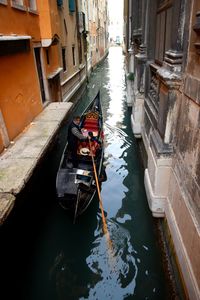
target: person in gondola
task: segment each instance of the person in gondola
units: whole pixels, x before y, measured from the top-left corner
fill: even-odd
[[[72,123],[69,125],[68,132],[68,143],[69,149],[71,153],[73,166],[75,168],[79,167],[78,166],[78,154],[77,156],[78,141],[87,141],[89,137],[82,134],[79,124],[80,124],[80,118],[79,116],[75,116],[73,119]]]

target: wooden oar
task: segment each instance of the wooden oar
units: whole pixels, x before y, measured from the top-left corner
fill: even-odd
[[[103,231],[105,235],[108,246],[109,262],[113,263],[112,264],[113,267],[115,263],[114,264],[113,249],[113,245],[111,240],[110,237],[107,225],[106,219],[104,214],[102,198],[101,197],[99,184],[98,179],[95,162],[94,160],[94,156],[92,150],[90,138],[89,139],[89,143],[90,151],[92,159],[94,174],[95,174],[95,178],[98,194],[98,195],[100,206],[102,218],[103,227]]]
[[[101,212],[103,224],[103,230],[105,234],[108,234],[108,231],[106,219],[104,213],[102,199],[101,197],[99,184],[98,179],[96,168],[95,162],[94,159],[93,151],[92,150],[90,138],[89,137],[89,141],[90,153],[92,158],[93,168],[94,171],[96,184],[98,193],[98,197],[99,199]]]
[[[75,209],[74,217],[73,224],[75,224],[77,212],[79,201],[80,193],[80,189],[78,189],[77,199]]]

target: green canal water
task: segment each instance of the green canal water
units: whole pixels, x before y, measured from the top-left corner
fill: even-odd
[[[108,56],[104,62],[95,70],[91,76],[87,91],[73,114],[80,114],[100,88],[105,126],[105,161],[107,180],[102,183],[101,194],[112,246],[110,247],[102,230],[102,222],[98,199],[97,196],[87,210],[77,221],[75,226],[71,217],[57,204],[55,194],[55,177],[61,155],[66,139],[67,124],[64,124],[59,134],[58,141],[42,165],[35,173],[31,181],[17,200],[18,204],[5,225],[0,228],[1,240],[0,254],[1,266],[1,289],[2,299],[39,300],[58,300],[79,299],[102,300],[111,299],[115,300],[128,299],[167,299],[167,286],[161,262],[161,256],[156,234],[154,221],[148,207],[143,180],[143,171],[139,157],[138,147],[131,130],[130,119],[130,111],[127,107],[126,102],[125,72],[124,58],[121,47],[111,48]]]

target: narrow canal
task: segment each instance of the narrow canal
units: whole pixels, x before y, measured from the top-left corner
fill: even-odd
[[[9,218],[5,225],[0,228],[1,240],[0,255],[2,280],[0,293],[6,295],[0,299],[41,300],[54,300],[83,299],[97,300],[115,299],[167,299],[167,285],[164,278],[160,252],[155,231],[154,221],[148,208],[143,181],[143,171],[139,157],[137,145],[132,133],[130,123],[130,112],[126,107],[124,57],[120,47],[110,48],[110,53],[103,64],[94,71],[89,82],[88,90],[73,114],[80,114],[100,88],[101,93],[105,126],[105,160],[107,179],[102,185],[102,196],[112,247],[108,244],[105,236],[102,231],[102,220],[97,196],[86,212],[77,221],[73,226],[72,220],[61,207],[57,204],[55,194],[55,177],[61,155],[66,139],[67,123],[62,128],[56,145],[35,174],[32,180],[18,200],[18,206]]]

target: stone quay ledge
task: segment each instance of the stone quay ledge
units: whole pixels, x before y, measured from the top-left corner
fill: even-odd
[[[65,119],[73,104],[72,102],[55,102],[48,105],[13,142],[11,142],[10,146],[1,153],[0,158],[0,225],[2,225],[14,207],[16,196],[23,189],[30,178],[35,168],[48,149],[50,144],[57,133],[62,123]]]

